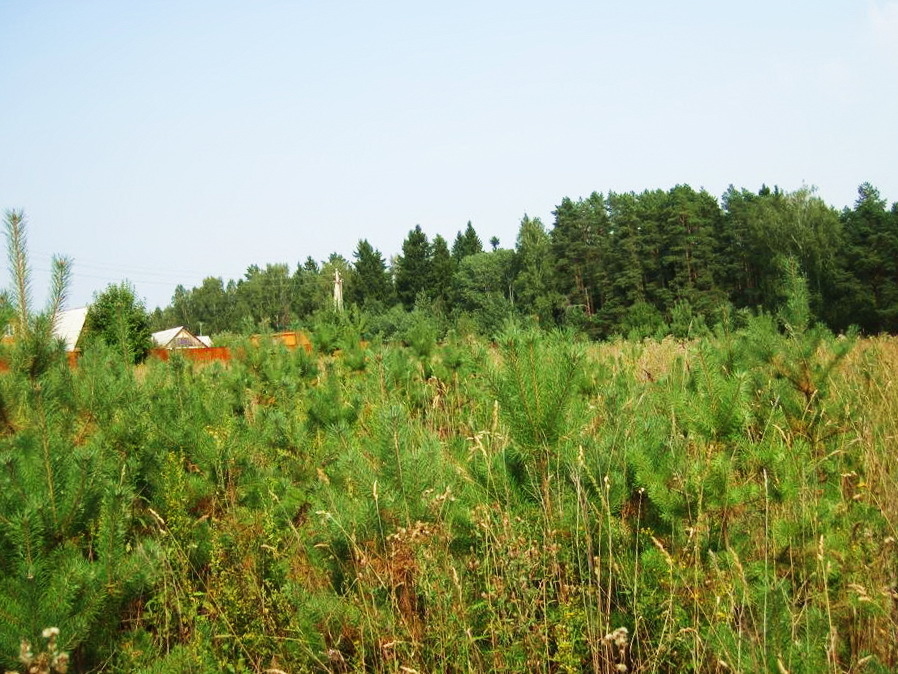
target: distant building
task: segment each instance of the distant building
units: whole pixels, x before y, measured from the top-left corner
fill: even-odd
[[[151,334],[155,347],[170,350],[175,349],[206,348],[211,346],[211,340],[207,337],[199,337],[190,332],[187,328],[181,326],[158,332]]]
[[[64,343],[69,365],[75,367],[80,351],[77,347],[85,322],[89,307],[82,307],[74,309],[58,312],[54,321],[52,333],[53,338],[60,340]],[[15,341],[15,331],[16,321],[11,321],[6,327],[6,332],[0,339],[0,343],[11,346]],[[9,366],[7,362],[0,360],[0,372],[8,372]]]
[[[53,332],[53,336],[64,341],[67,352],[74,352],[83,329],[88,311],[87,306],[59,312],[54,322]]]

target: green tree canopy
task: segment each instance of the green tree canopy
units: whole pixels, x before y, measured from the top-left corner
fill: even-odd
[[[177,286],[173,296],[172,303],[168,311],[152,314],[151,325],[156,329],[165,329],[179,325],[183,325],[197,334],[209,334],[233,330],[234,300],[232,289],[227,288],[220,277],[206,277],[199,287],[188,290],[181,285]]]
[[[280,262],[280,264],[267,264],[264,269],[255,264],[248,267],[243,279],[237,282],[235,289],[235,302],[240,314],[250,317],[254,325],[275,330],[285,330],[293,319],[294,278],[290,273],[288,265]]]
[[[97,340],[117,349],[122,353],[124,360],[135,363],[143,361],[152,345],[152,340],[148,313],[143,302],[137,298],[133,285],[126,280],[118,284],[110,284],[103,292],[96,294],[88,312],[85,322],[86,339],[88,344],[93,340]]]
[[[459,307],[473,315],[481,331],[487,334],[495,334],[501,326],[502,321],[513,313],[513,272],[515,252],[507,249],[500,249],[495,251],[478,253],[464,258],[459,265],[455,275],[455,285],[457,289]]]

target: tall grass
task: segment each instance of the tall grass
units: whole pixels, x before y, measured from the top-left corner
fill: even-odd
[[[773,320],[757,319],[740,332],[719,332],[697,341],[582,343],[566,335],[509,329],[492,344],[450,335],[443,344],[383,345],[310,355],[247,345],[234,363],[197,368],[177,358],[131,369],[101,350],[86,353],[77,369],[53,366],[41,380],[39,408],[26,370],[0,375],[6,422],[0,437],[3,509],[0,513],[2,592],[16,599],[0,605],[4,666],[14,667],[20,639],[56,622],[78,671],[165,672],[448,672],[527,671],[560,672],[886,672],[897,668],[898,474],[891,456],[898,436],[898,346],[889,337],[853,343],[800,325],[784,331]],[[43,580],[26,592],[31,567]],[[49,597],[67,597],[62,610]]]

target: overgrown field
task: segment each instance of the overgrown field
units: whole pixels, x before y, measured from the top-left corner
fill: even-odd
[[[59,627],[59,647],[72,655],[69,671],[145,672],[671,672],[884,672],[898,669],[898,391],[898,340],[837,338],[814,329],[782,330],[762,316],[738,331],[722,330],[699,341],[587,343],[570,336],[510,328],[494,342],[450,336],[440,344],[424,330],[410,345],[366,345],[347,338],[342,351],[324,354],[245,345],[234,362],[197,368],[179,359],[131,367],[114,350],[89,349],[72,371],[58,352],[22,343],[9,352],[10,369],[0,379],[0,666],[16,669],[23,637],[40,652],[44,627]]]

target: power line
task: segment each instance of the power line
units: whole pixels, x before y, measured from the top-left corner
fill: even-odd
[[[191,276],[201,274],[196,270],[188,270],[168,268],[164,269],[157,267],[147,267],[139,265],[121,265],[95,261],[78,257],[70,257],[73,268],[85,268],[102,271],[107,271],[133,273],[137,273],[154,276]],[[48,254],[44,254],[39,256],[42,262],[48,262],[54,257]]]
[[[182,284],[182,282],[171,280],[172,281],[153,280],[143,279],[139,277],[129,276],[125,278],[134,283],[149,284],[167,286],[176,286]],[[75,278],[86,278],[114,282],[117,280],[126,280],[124,279],[117,279],[110,275],[97,275],[80,272],[72,270],[71,276]],[[37,268],[33,270],[43,273],[51,273],[51,269]]]

